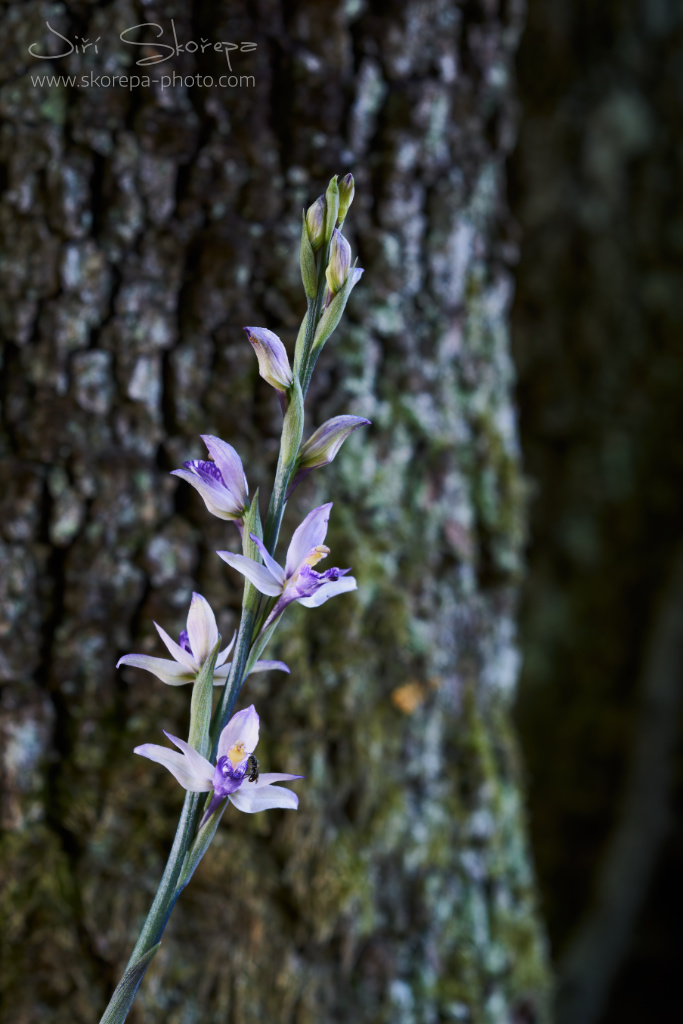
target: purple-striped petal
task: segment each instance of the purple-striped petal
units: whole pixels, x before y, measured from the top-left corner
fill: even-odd
[[[219,438],[212,435],[200,435],[220,472],[224,485],[233,496],[239,507],[244,511],[248,498],[248,486],[245,473],[239,455],[233,447]]]
[[[232,520],[240,518],[244,511],[244,507],[240,505],[226,488],[219,485],[204,473],[200,476],[196,472],[186,469],[172,471],[171,475],[174,475],[186,481],[197,490],[204,501],[207,508],[212,514],[224,520]]]

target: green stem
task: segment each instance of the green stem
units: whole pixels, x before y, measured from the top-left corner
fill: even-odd
[[[304,416],[304,408],[302,392],[297,378],[295,377],[289,392],[289,404],[284,420],[276,476],[270,501],[264,536],[264,542],[269,552],[273,554],[276,547],[290,480],[293,472],[296,468],[303,430]]]
[[[271,495],[264,533],[264,543],[270,554],[274,553],[277,543],[286,501],[286,495],[291,475],[292,467],[289,461],[285,459],[282,445],[281,445],[273,490]]]
[[[318,273],[318,284],[316,296],[313,302],[308,301],[308,307],[305,336],[300,363],[294,367],[301,385],[303,399],[306,396],[312,374],[314,363],[310,366],[313,341],[323,311],[322,307],[326,283],[325,272],[329,259],[331,241],[329,241],[322,246],[319,254]]]
[[[101,1024],[122,1024],[134,999],[139,985],[153,956],[153,951],[158,946],[178,896],[177,883],[185,856],[196,831],[198,811],[202,794],[187,792],[173,843],[160,884],[123,976],[116,989],[101,1020]]]
[[[229,719],[242,686],[248,656],[252,638],[258,600],[253,607],[246,600],[253,601],[252,593],[246,593],[253,590],[250,584],[246,582],[242,614],[231,665],[230,671],[212,719],[211,733],[212,747],[210,760],[215,761],[218,741],[221,732]]]

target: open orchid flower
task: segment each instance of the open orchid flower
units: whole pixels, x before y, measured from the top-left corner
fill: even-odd
[[[216,552],[222,559],[245,576],[262,594],[279,597],[265,625],[276,619],[291,602],[298,601],[306,607],[317,607],[338,594],[357,589],[356,578],[346,576],[350,569],[331,568],[322,573],[315,571],[312,567],[329,554],[330,549],[324,545],[332,502],[313,509],[298,527],[289,546],[284,569],[274,560],[259,537],[249,534],[265,561],[263,565],[245,556],[225,551]]]
[[[169,685],[182,685],[194,682],[204,663],[218,641],[218,633],[215,615],[206,599],[198,593],[193,593],[187,620],[187,629],[180,632],[178,644],[155,622],[155,627],[173,659],[166,659],[140,654],[126,654],[118,661],[117,666],[128,665],[150,672]],[[224,685],[232,663],[227,660],[235,641],[234,635],[232,641],[217,656],[213,680],[214,685]],[[261,672],[273,669],[289,672],[287,665],[280,661],[257,661],[251,671]]]
[[[170,734],[164,733],[182,753],[154,744],[144,744],[135,748],[134,752],[166,767],[186,790],[193,792],[214,792],[203,819],[202,824],[226,797],[241,811],[251,813],[273,808],[298,809],[298,796],[287,788],[273,786],[274,782],[296,780],[304,776],[283,773],[260,773],[253,752],[257,745],[259,733],[259,717],[253,705],[234,715],[222,731],[218,744],[216,766],[212,764],[185,741]]]
[[[248,485],[240,458],[234,448],[219,438],[211,435],[200,435],[214,461],[192,460],[184,462],[184,469],[174,470],[171,474],[177,476],[189,483],[199,492],[210,512],[223,520],[234,520],[239,527],[248,502]]]

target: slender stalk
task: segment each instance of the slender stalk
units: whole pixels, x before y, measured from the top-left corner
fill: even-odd
[[[204,799],[203,794],[187,792],[174,840],[159,887],[130,959],[128,967],[143,954],[160,940],[176,899],[176,885],[181,869],[183,860],[195,832],[200,801]]]
[[[289,393],[289,405],[284,419],[277,470],[269,507],[264,536],[264,542],[270,553],[274,553],[276,547],[290,479],[296,467],[303,432],[304,414],[303,394],[296,375]]]
[[[295,364],[295,369],[301,386],[303,399],[305,399],[314,367],[310,364],[312,346],[317,327],[323,312],[323,302],[326,284],[325,272],[329,259],[331,241],[327,241],[321,248],[318,258],[318,283],[316,296],[314,300],[308,302],[308,309],[306,323],[306,329],[301,356],[300,365]]]
[[[245,589],[243,608],[230,671],[212,719],[211,732],[212,747],[210,759],[215,761],[218,742],[221,732],[228,720],[241,689],[252,639],[258,601],[254,607],[247,607],[247,590],[253,589],[247,582]]]
[[[125,1019],[149,964],[158,946],[179,893],[177,883],[187,851],[196,830],[199,806],[202,794],[187,792],[173,843],[160,884],[123,976],[112,996],[99,1024],[121,1024]]]

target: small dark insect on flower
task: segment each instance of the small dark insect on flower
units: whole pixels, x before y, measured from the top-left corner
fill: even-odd
[[[259,775],[259,761],[253,754],[248,757],[247,763],[248,777],[248,782],[254,782],[258,781]]]

